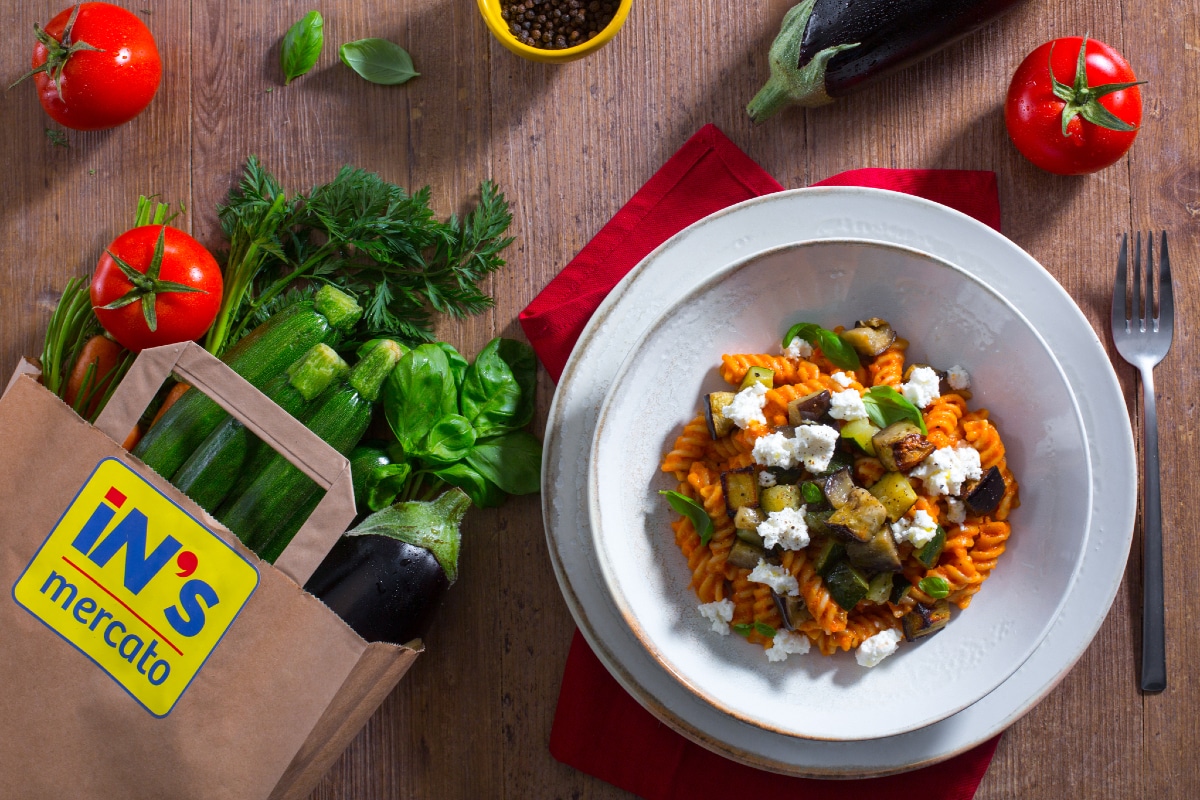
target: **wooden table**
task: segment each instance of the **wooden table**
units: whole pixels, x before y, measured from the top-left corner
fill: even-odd
[[[1200,789],[1200,686],[1191,676],[1200,653],[1200,574],[1186,548],[1197,525],[1194,411],[1200,360],[1188,322],[1199,310],[1194,267],[1200,257],[1200,113],[1192,77],[1200,67],[1200,0],[1089,0],[1077,4],[1032,0],[1003,20],[910,70],[829,108],[791,112],[754,129],[741,109],[766,75],[766,51],[789,0],[711,4],[637,0],[624,30],[606,49],[582,62],[556,67],[523,62],[491,39],[471,0],[350,1],[323,4],[327,47],[316,71],[285,88],[278,67],[278,39],[312,4],[139,0],[134,4],[156,36],[166,63],[162,88],[149,110],[131,123],[106,133],[67,133],[68,148],[53,145],[44,132],[49,125],[28,85],[0,95],[0,365],[36,352],[59,291],[69,276],[89,273],[104,245],[128,224],[138,195],[154,193],[189,207],[182,224],[207,244],[221,246],[214,214],[252,152],[289,187],[306,188],[353,162],[410,188],[429,184],[441,215],[460,209],[483,178],[492,177],[507,191],[516,212],[508,266],[487,284],[497,307],[479,318],[438,328],[444,338],[471,354],[496,333],[521,337],[516,315],[677,147],[706,122],[713,122],[787,187],[798,187],[846,169],[867,166],[993,169],[999,176],[1005,233],[1048,268],[1073,296],[1108,347],[1107,314],[1119,231],[1155,226],[1170,229],[1180,324],[1172,351],[1158,372],[1165,496],[1169,688],[1162,695],[1142,695],[1137,687],[1140,640],[1140,535],[1136,535],[1125,582],[1096,641],[1061,685],[1004,736],[977,798],[1193,798]],[[525,497],[492,512],[472,512],[466,525],[461,574],[415,667],[324,780],[313,798],[612,798],[629,795],[552,760],[546,745],[573,623],[550,570],[537,497]],[[1024,54],[1049,37],[1087,33],[1117,45],[1146,80],[1145,127],[1127,160],[1088,178],[1056,178],[1025,163],[1007,140],[1000,109],[1009,76]],[[422,76],[401,88],[366,84],[337,61],[337,44],[368,36],[388,37],[410,50]],[[63,3],[9,1],[0,12],[8,34],[0,43],[6,84],[27,68],[34,21],[45,22]],[[1130,408],[1140,404],[1134,371],[1117,363]],[[541,376],[538,420],[544,420],[554,386]]]

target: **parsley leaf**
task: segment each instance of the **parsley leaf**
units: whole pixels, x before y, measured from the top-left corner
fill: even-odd
[[[673,510],[687,517],[692,523],[700,537],[701,545],[707,545],[714,532],[714,526],[707,512],[701,504],[683,494],[676,491],[661,490],[659,493],[665,496]]]
[[[912,421],[920,430],[923,436],[928,433],[921,411],[892,387],[884,385],[873,387],[862,397],[868,416],[875,425],[882,429],[895,422],[903,420]]]
[[[801,322],[790,327],[783,338],[782,347],[787,348],[793,338],[798,337],[819,348],[829,361],[842,369],[857,370],[861,365],[857,352],[834,332],[821,327],[813,323]]]

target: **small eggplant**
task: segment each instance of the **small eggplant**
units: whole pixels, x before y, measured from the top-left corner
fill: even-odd
[[[769,52],[770,79],[746,108],[753,122],[761,122],[790,104],[812,107],[828,104],[875,79],[916,62],[976,30],[1023,1],[1016,0],[812,0],[802,0],[785,14],[781,29]]]
[[[431,502],[403,502],[377,512],[341,537],[307,583],[304,589],[321,600],[365,640],[403,644],[424,635],[445,592],[456,579],[460,538],[459,525],[471,501],[461,489],[453,488]]]

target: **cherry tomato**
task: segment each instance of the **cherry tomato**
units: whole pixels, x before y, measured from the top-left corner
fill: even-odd
[[[150,103],[158,88],[162,72],[160,56],[150,32],[138,17],[125,9],[107,3],[87,2],[62,11],[42,29],[34,25],[38,41],[33,50],[32,73],[42,106],[53,119],[66,127],[78,130],[100,130],[117,126],[135,117]]]
[[[148,225],[131,229],[113,241],[98,262],[91,286],[91,300],[100,323],[120,344],[133,351],[159,345],[195,340],[205,333],[215,320],[222,299],[223,281],[218,264],[210,253],[187,233],[166,225]]]
[[[1143,115],[1139,83],[1122,55],[1107,44],[1078,37],[1064,37],[1045,43],[1028,55],[1015,72],[1005,101],[1005,120],[1009,135],[1017,149],[1036,166],[1056,174],[1073,175],[1090,173],[1113,164],[1127,152],[1135,139]]]

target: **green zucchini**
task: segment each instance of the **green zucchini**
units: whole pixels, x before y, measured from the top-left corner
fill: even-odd
[[[946,540],[946,534],[944,529],[939,524],[935,537],[919,549],[914,551],[914,555],[919,562],[928,569],[932,568],[937,565],[941,554],[944,548]]]
[[[218,514],[218,519],[261,557],[272,562],[283,551],[323,496],[323,489],[280,455],[276,454],[240,497],[229,499]],[[382,384],[401,356],[401,345],[389,340],[383,340],[351,370],[347,383],[328,388],[302,420],[308,427],[341,454],[348,455],[359,442],[369,426]]]
[[[192,454],[172,478],[172,483],[206,510],[215,511],[233,487],[246,465],[248,454],[262,443],[240,422],[228,415]],[[336,379],[342,378],[349,368],[344,360],[327,344],[317,344],[284,372],[270,380],[263,389],[265,395],[292,416],[299,416],[307,403],[315,399]]]
[[[259,389],[317,343],[333,341],[339,330],[353,325],[363,312],[352,297],[330,286],[323,286],[310,301],[303,301],[271,317],[227,351],[222,360],[237,373]],[[133,454],[161,475],[169,477],[174,475],[188,458],[227,415],[217,403],[201,393],[189,390],[152,426],[134,449]]]
[[[817,542],[812,553],[812,562],[814,571],[820,576],[825,577],[832,571],[833,567],[845,557],[845,549],[843,545],[832,538],[825,538]]]
[[[851,611],[858,603],[866,597],[869,591],[869,583],[862,572],[845,561],[839,561],[823,580],[830,596],[838,606],[847,611]]]

